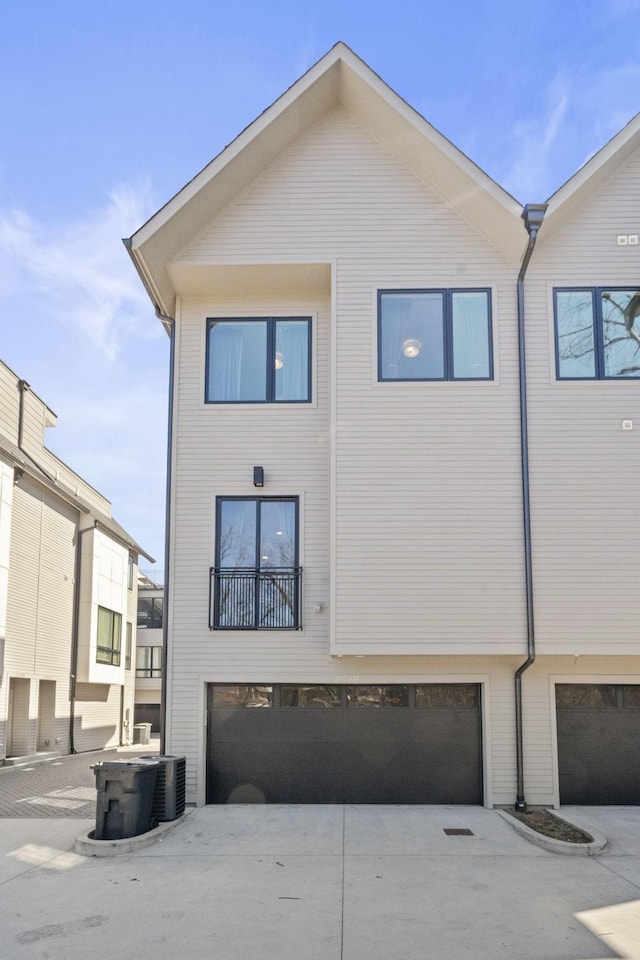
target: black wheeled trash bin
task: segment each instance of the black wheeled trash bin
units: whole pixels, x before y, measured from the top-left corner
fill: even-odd
[[[140,763],[158,764],[158,769],[153,798],[152,815],[155,820],[162,822],[176,819],[184,813],[185,807],[186,781],[186,758],[168,755],[149,757],[135,757],[133,762]]]
[[[122,761],[105,761],[92,765],[96,780],[97,798],[95,840],[115,840],[138,836],[152,829],[155,825],[152,812],[154,790],[158,767],[157,763]]]

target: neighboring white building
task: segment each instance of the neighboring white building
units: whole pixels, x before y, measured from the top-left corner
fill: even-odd
[[[80,752],[132,742],[137,594],[137,560],[144,551],[112,517],[110,503],[45,447],[45,429],[56,424],[56,416],[28,385],[0,361],[0,764],[37,754]]]
[[[127,242],[131,257],[173,344],[169,565],[166,573],[167,657],[166,752],[187,756],[188,800],[199,803],[237,801],[475,803],[637,802],[640,766],[640,644],[635,587],[640,575],[638,543],[640,232],[640,118],[634,120],[545,204],[522,207],[399,97],[343,44],[337,44]]]
[[[162,672],[163,652],[163,587],[147,577],[140,576],[138,582],[137,631],[135,682],[135,723],[151,723],[151,734],[159,734],[161,729]]]

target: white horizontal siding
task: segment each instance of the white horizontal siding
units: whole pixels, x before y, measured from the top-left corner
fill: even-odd
[[[118,745],[120,738],[120,686],[116,685],[89,684],[79,683],[77,687],[77,698],[75,706],[75,748],[79,753]],[[130,712],[131,725],[133,722],[133,702],[131,696],[128,705]]]
[[[18,412],[19,406],[18,401],[17,378],[0,360],[0,432],[13,443],[17,445],[18,431]]]
[[[181,262],[270,261],[276,259],[336,260],[336,314],[331,334],[335,347],[335,406],[329,413],[335,443],[333,463],[325,459],[321,469],[335,472],[335,591],[332,601],[336,622],[333,650],[358,653],[399,649],[429,654],[448,642],[457,644],[456,652],[502,649],[516,653],[523,645],[524,628],[514,269],[416,177],[342,111],[336,111],[304,135],[182,253]],[[378,287],[395,286],[492,286],[495,353],[499,382],[486,384],[376,384],[375,292]],[[271,463],[274,484],[286,476],[294,484],[319,461],[299,457],[298,431],[288,415],[284,434],[277,429],[273,407],[208,414],[214,433],[210,449],[237,449],[236,430],[252,439],[244,463]],[[202,344],[181,340],[180,397],[201,390]],[[185,462],[194,443],[202,456],[201,432],[194,416],[180,417],[177,443],[178,463]],[[177,480],[177,524],[190,523],[180,512],[197,484],[190,474],[188,495]],[[320,351],[317,378],[320,404],[328,386],[328,356]],[[297,411],[301,430],[316,427],[307,408]],[[252,315],[241,301],[238,313]]]
[[[640,247],[619,247],[617,234],[638,233],[640,218],[640,153],[612,173],[608,181],[560,227],[546,236],[544,225],[526,280],[526,299],[532,508],[536,629],[540,652],[612,654],[640,652],[640,637],[633,584],[640,578],[640,559],[637,534],[640,511],[637,502],[640,426],[639,382],[556,382],[552,290],[554,286],[640,286]],[[621,420],[633,419],[634,431],[622,432]]]
[[[196,772],[203,759],[203,681],[333,681],[357,673],[381,677],[429,678],[438,673],[479,676],[485,665],[474,653],[524,654],[524,605],[519,453],[517,338],[515,283],[517,265],[508,263],[345,112],[339,110],[305,134],[181,254],[182,264],[334,262],[335,298],[301,300],[300,294],[222,298],[212,286],[210,295],[181,299],[177,325],[173,550],[170,625],[168,730],[171,751],[186,755],[189,797],[197,796]],[[299,495],[302,503],[303,631],[246,633],[208,630],[208,567],[213,563],[215,495],[254,495],[251,470],[256,463],[265,466],[265,495]],[[492,287],[495,383],[377,384],[376,379],[376,289],[391,286]],[[206,316],[313,315],[315,328],[313,405],[207,406],[203,403]],[[496,707],[491,716],[498,742],[489,777],[506,803],[513,798],[513,738],[511,726],[503,734],[499,723],[512,714],[512,672],[494,658]],[[330,622],[335,615],[334,653],[378,654],[358,661],[330,656]],[[467,653],[466,658],[416,658],[409,653]],[[331,564],[336,578],[335,596],[329,593]],[[314,613],[315,601],[325,602],[324,613]]]

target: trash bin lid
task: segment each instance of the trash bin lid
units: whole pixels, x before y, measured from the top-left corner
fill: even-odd
[[[142,758],[137,761],[121,761],[115,760],[98,762],[90,766],[92,770],[111,770],[134,769],[141,770],[148,766],[148,762],[141,762]],[[155,759],[150,757],[151,763],[159,765]]]

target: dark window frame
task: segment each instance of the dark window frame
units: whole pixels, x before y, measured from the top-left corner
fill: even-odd
[[[640,283],[624,285],[616,284],[600,286],[562,286],[553,288],[554,351],[555,355],[555,372],[557,381],[575,381],[582,382],[605,381],[615,382],[620,380],[636,382],[640,379],[640,375],[607,375],[605,371],[605,358],[604,325],[602,306],[602,293],[607,292],[628,292],[633,290],[640,291]],[[560,374],[560,351],[558,321],[558,294],[581,293],[590,295],[592,303],[593,341],[594,349],[594,375],[582,376],[572,376]]]
[[[312,402],[312,337],[313,329],[311,316],[284,316],[229,317],[209,317],[206,321],[205,380],[205,405],[233,405],[256,404],[262,405],[307,404]],[[209,385],[211,340],[210,331],[214,325],[224,323],[267,323],[265,359],[266,373],[265,400],[249,399],[219,400],[209,399]],[[307,322],[307,395],[305,399],[275,399],[276,383],[275,372],[277,323],[282,322],[292,322],[294,321]]]
[[[459,382],[493,382],[495,378],[494,370],[492,287],[452,287],[412,288],[385,288],[377,290],[377,349],[378,353],[377,372],[378,382],[389,383]],[[442,295],[443,311],[443,377],[384,377],[383,372],[382,329],[382,299],[384,295],[399,295],[402,294],[438,294]],[[462,377],[454,375],[453,334],[453,295],[465,293],[482,293],[487,295],[487,325],[488,375],[479,377]]]
[[[157,596],[151,597],[139,592],[138,597],[137,620],[137,629],[162,629],[164,620],[164,596]],[[146,601],[151,603],[151,616],[149,621],[141,622],[140,617],[140,601]],[[159,616],[157,611],[159,608]]]
[[[101,664],[119,667],[121,662],[122,632],[122,614],[100,605],[98,607],[98,614],[96,636],[96,662]],[[109,647],[99,644],[100,634],[100,610],[111,616],[111,643]]]
[[[162,647],[155,645],[138,645],[136,649],[136,665],[135,674],[136,678],[145,679],[160,679],[162,676]],[[146,666],[138,666],[138,653],[144,651],[151,651],[149,658],[149,664]],[[153,653],[157,650],[157,654]]]
[[[214,630],[247,631],[273,631],[302,630],[302,598],[301,581],[302,569],[299,563],[300,539],[300,501],[298,496],[265,496],[221,495],[216,497],[215,518],[215,566],[210,569],[209,614],[209,629]],[[234,626],[220,623],[221,611],[219,598],[220,582],[219,578],[224,570],[234,572],[246,570],[258,579],[261,571],[286,571],[287,576],[295,579],[293,590],[292,624],[280,626],[258,624],[259,600],[258,590],[256,591],[255,604],[256,615],[252,625],[243,624]],[[223,503],[230,502],[251,502],[256,504],[256,524],[254,546],[254,566],[244,568],[232,567],[222,567],[220,563],[220,554],[222,526],[222,511]],[[261,535],[261,514],[260,507],[261,503],[292,503],[294,507],[294,565],[290,568],[276,568],[259,566]]]

